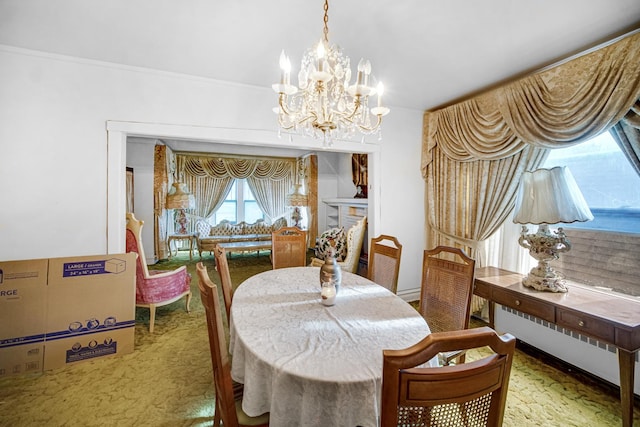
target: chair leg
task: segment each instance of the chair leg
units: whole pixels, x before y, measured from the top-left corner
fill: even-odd
[[[219,407],[219,400],[216,395],[215,401],[214,418],[213,427],[219,427],[220,425],[221,418],[220,413],[221,413]]]
[[[189,313],[190,313],[190,304],[192,296],[192,292],[189,292],[186,296],[186,312]]]
[[[154,329],[155,316],[156,308],[154,304],[151,304],[149,308],[150,310],[149,333],[153,333]]]

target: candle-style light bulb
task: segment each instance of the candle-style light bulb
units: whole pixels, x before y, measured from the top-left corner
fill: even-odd
[[[371,64],[369,60],[367,60],[364,64],[364,85],[367,86],[368,86],[369,81],[369,77],[371,70]]]
[[[382,96],[384,92],[384,86],[382,82],[379,82],[377,86],[378,102],[377,106],[380,107],[382,106]]]
[[[324,71],[324,63],[325,49],[324,44],[321,40],[318,44],[317,51],[316,50],[317,56],[318,65],[317,67],[318,71]]]
[[[363,58],[361,58],[358,64],[357,69],[358,70],[356,84],[359,85],[363,84],[363,75],[365,67],[365,62]]]
[[[290,74],[291,65],[289,59],[285,54],[284,50],[282,50],[279,60],[279,64],[281,69],[281,84],[289,84],[289,72]]]

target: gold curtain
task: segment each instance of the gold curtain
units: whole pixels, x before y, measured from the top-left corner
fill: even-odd
[[[425,181],[426,234],[427,248],[441,244],[460,247],[477,260],[478,266],[485,266],[480,246],[512,212],[519,180],[523,171],[536,169],[544,160],[548,149],[573,145],[609,129],[629,113],[640,96],[640,31],[616,40],[604,47],[465,101],[431,112],[425,112],[423,126],[422,171]],[[474,298],[473,310],[480,308],[480,302]]]
[[[167,195],[169,186],[169,178],[172,177],[171,172],[171,162],[172,154],[170,149],[163,145],[155,145],[154,151],[154,235],[155,253],[158,259],[166,259],[168,256],[168,251],[165,243],[168,235],[167,225],[169,214],[165,208]]]
[[[227,157],[216,155],[200,155],[177,153],[176,160],[178,173],[194,194],[198,204],[195,215],[202,218],[208,217],[223,203],[224,199],[235,179],[246,179],[254,195],[259,206],[271,221],[287,213],[285,202],[285,196],[294,182],[296,159],[290,158],[275,159],[271,158],[245,158]]]
[[[427,177],[427,168],[433,159],[432,150],[437,146],[450,158],[458,161],[493,160],[511,156],[522,150],[528,144],[541,147],[552,148],[574,144],[598,134],[614,125],[629,112],[640,97],[640,31],[634,33],[600,49],[470,99],[433,112],[425,112],[424,117],[422,164],[423,177]]]

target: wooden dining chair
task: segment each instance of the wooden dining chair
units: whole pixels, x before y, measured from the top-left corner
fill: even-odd
[[[206,274],[206,270],[198,269],[200,295],[205,311],[213,371],[213,377],[215,388],[215,407],[214,426],[219,426],[221,420],[225,427],[262,426],[268,426],[269,418],[268,413],[255,417],[248,416],[242,409],[241,401],[242,397],[242,387],[234,386],[231,376],[231,370],[230,359],[222,319],[220,304],[216,285],[212,282]]]
[[[271,260],[273,269],[292,267],[305,266],[307,258],[307,232],[296,227],[283,227],[272,233],[272,239]]]
[[[382,396],[381,403],[381,427],[412,426],[483,426],[498,427],[502,425],[516,338],[509,334],[500,336],[489,326],[458,331],[435,332],[409,348],[398,350],[383,350]],[[440,353],[461,349],[467,349],[490,347],[492,353],[478,360],[453,366],[419,367]]]
[[[432,332],[438,332],[467,329],[469,324],[471,300],[473,292],[475,265],[475,260],[467,256],[463,250],[453,247],[439,246],[431,250],[424,250],[421,290],[419,305],[419,311],[426,321]],[[464,363],[464,352],[453,352],[446,354],[442,354],[442,364],[448,364],[453,360]]]
[[[395,236],[381,235],[372,239],[370,245],[368,261],[368,279],[387,288],[394,293],[397,293],[397,287],[402,249],[402,246]]]
[[[233,296],[233,285],[231,280],[227,258],[226,250],[216,243],[213,248],[214,257],[216,262],[216,269],[220,279],[227,318],[228,322],[230,318],[230,313]]]

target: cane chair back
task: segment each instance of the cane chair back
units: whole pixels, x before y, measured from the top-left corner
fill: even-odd
[[[432,332],[439,332],[466,329],[469,323],[471,302],[473,291],[475,260],[467,256],[464,251],[458,248],[439,246],[434,249],[424,251],[421,290],[419,311],[426,321]],[[456,358],[461,362],[464,362],[464,352],[457,355],[453,354],[443,355],[445,364]]]
[[[272,269],[292,267],[305,266],[307,258],[307,232],[295,227],[282,227],[272,233],[272,246],[271,253]]]
[[[213,425],[219,425],[220,419],[225,427],[262,426],[268,426],[268,413],[255,417],[250,417],[242,410],[240,393],[234,393],[234,387],[231,375],[231,367],[218,294],[216,285],[212,283],[204,268],[198,270],[200,295],[205,311],[213,371],[213,377],[215,386],[216,412]]]
[[[386,235],[381,235],[371,240],[368,263],[368,278],[372,281],[387,288],[394,293],[397,293],[397,288],[400,265],[402,246],[395,237]]]
[[[500,336],[488,326],[458,331],[434,332],[415,345],[401,350],[383,350],[382,398],[381,403],[381,427],[412,426],[479,426],[498,427],[502,425],[510,375],[516,341],[514,337],[508,334]],[[480,347],[492,349],[490,354],[480,359],[455,366],[418,367],[430,360],[439,353],[460,349],[467,350]]]

